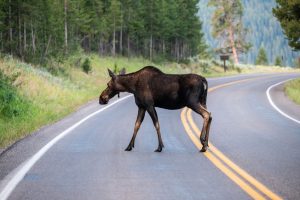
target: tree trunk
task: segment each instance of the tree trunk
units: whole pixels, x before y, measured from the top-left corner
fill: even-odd
[[[119,44],[120,54],[123,55],[123,45],[122,47],[123,39],[123,24],[121,24],[120,36],[120,40]]]
[[[18,6],[18,23],[19,27],[18,25],[19,39],[19,46],[18,44],[19,49],[19,53],[23,61],[22,45],[22,35],[21,24],[20,9]]]
[[[149,57],[150,61],[152,61],[153,51],[152,53],[153,47],[153,38],[152,33],[150,37],[149,51]]]
[[[48,39],[48,40],[45,52],[44,56],[46,56],[48,53],[48,51],[50,44],[52,36],[51,34]]]
[[[175,40],[175,54],[176,60],[178,63],[179,59],[179,43],[177,37]]]
[[[43,63],[45,58],[48,53],[48,51],[50,44],[52,36],[51,34],[48,39],[47,45],[46,45],[45,49],[44,54],[42,54],[40,61],[40,63]]]
[[[237,52],[235,46],[233,31],[232,25],[229,30],[229,35],[231,46],[234,59],[235,64],[238,64],[239,63],[238,58]]]
[[[35,36],[33,27],[32,20],[31,21],[31,31],[32,43],[33,53],[34,55],[36,50],[35,41]]]
[[[165,54],[165,40],[163,40],[162,43],[162,52],[164,56]]]
[[[1,43],[1,52],[3,52],[3,36],[1,31],[0,35]]]
[[[11,15],[11,0],[9,0],[9,31],[10,45],[10,53],[12,56],[12,30]]]
[[[127,38],[127,55],[129,59],[130,56],[130,37],[128,33]]]
[[[65,31],[64,36],[64,53],[67,54],[68,52],[68,33],[67,18],[67,0],[64,0],[64,33]]]
[[[102,46],[101,41],[102,43],[101,36],[101,32],[99,35],[99,40],[98,49],[98,53],[100,57],[101,55],[101,48]]]
[[[26,45],[27,40],[26,42],[27,37],[26,39],[27,35],[26,37],[26,23],[24,19],[24,34],[23,32],[24,35],[23,40],[24,44],[23,42],[24,47],[23,45],[24,53],[26,53],[26,49],[27,43]]]
[[[114,24],[113,28],[114,26],[113,33],[113,47],[112,52],[114,58],[115,55],[115,34],[116,36],[115,31],[116,33],[115,27],[116,23],[115,25],[115,17],[114,20]]]

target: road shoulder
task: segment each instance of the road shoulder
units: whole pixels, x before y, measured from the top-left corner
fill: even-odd
[[[52,124],[47,125],[39,129],[39,130],[20,140],[19,140],[10,146],[4,149],[0,150],[0,182],[16,168],[31,157],[50,141],[57,136],[62,132],[85,117],[96,111],[103,107],[99,105],[98,100],[93,100],[78,108],[75,112],[60,120]],[[115,98],[112,100],[114,101],[117,99]],[[125,96],[125,94],[121,96]]]
[[[284,83],[281,83],[281,84],[274,86],[270,91],[270,96],[275,105],[282,111],[288,115],[289,116],[299,121],[300,121],[300,105],[297,104],[288,98],[284,91]]]

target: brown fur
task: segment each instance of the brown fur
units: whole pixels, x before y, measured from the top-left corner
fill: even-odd
[[[123,75],[115,75],[109,69],[109,74],[112,78],[108,83],[108,87],[104,90],[100,96],[99,101],[100,104],[106,104],[114,96],[120,92],[129,92],[133,94],[135,99],[135,102],[139,109],[133,136],[126,150],[129,151],[133,149],[136,135],[145,115],[145,111],[147,111],[151,117],[154,125],[157,131],[159,145],[156,151],[160,152],[164,146],[162,141],[161,136],[157,113],[154,107],[158,107],[168,109],[180,109],[186,106],[192,109],[203,117],[204,121],[200,140],[203,146],[201,151],[206,151],[208,144],[209,129],[212,118],[210,113],[207,111],[206,104],[207,91],[208,87],[206,79],[204,77],[194,74],[175,75],[162,73],[158,68],[147,66],[137,72]]]

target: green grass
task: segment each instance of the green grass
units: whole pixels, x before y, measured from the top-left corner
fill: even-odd
[[[291,100],[300,105],[300,79],[297,79],[290,81],[285,84],[284,89],[286,94]]]
[[[19,107],[18,112],[21,114],[8,117],[0,113],[0,149],[5,147],[37,130],[43,126],[54,122],[73,112],[80,106],[88,101],[99,97],[100,93],[105,87],[109,79],[107,71],[107,67],[113,70],[115,66],[119,69],[125,67],[127,73],[136,71],[147,65],[155,65],[166,73],[197,73],[207,77],[231,75],[242,73],[251,73],[259,71],[265,72],[267,68],[260,67],[255,69],[252,66],[232,67],[224,74],[223,68],[215,64],[211,61],[197,61],[186,64],[170,63],[170,62],[155,64],[146,59],[137,57],[128,59],[124,57],[100,57],[95,54],[86,55],[78,53],[77,55],[72,55],[62,62],[61,61],[49,60],[47,65],[43,66],[34,66],[9,57],[0,58],[0,71],[11,81],[8,90],[13,91],[16,101],[7,103],[0,101],[0,109],[5,106],[11,106],[12,109]],[[91,71],[85,73],[81,66],[87,57],[90,62]],[[282,71],[282,68],[277,70]]]

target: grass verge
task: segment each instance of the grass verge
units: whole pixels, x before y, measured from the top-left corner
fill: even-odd
[[[5,88],[0,89],[0,97],[3,92],[3,97],[6,101],[0,99],[0,148],[4,148],[35,131],[46,124],[50,124],[64,117],[74,111],[81,105],[89,101],[98,97],[100,93],[106,86],[108,79],[107,68],[113,69],[120,69],[124,67],[127,73],[135,71],[147,65],[155,65],[166,73],[196,73],[201,74],[206,77],[233,75],[241,73],[266,72],[271,72],[269,68],[246,66],[230,67],[226,73],[223,72],[223,68],[210,62],[192,62],[187,64],[167,63],[154,64],[147,60],[142,58],[108,57],[100,57],[94,54],[88,55],[80,54],[71,56],[62,62],[50,60],[46,66],[34,66],[9,57],[0,58],[0,70]],[[82,68],[87,59],[90,66],[86,66]],[[288,71],[285,69],[277,69],[274,71]]]
[[[287,82],[284,87],[285,94],[293,101],[297,104],[300,105],[300,78],[298,79],[297,79]]]

